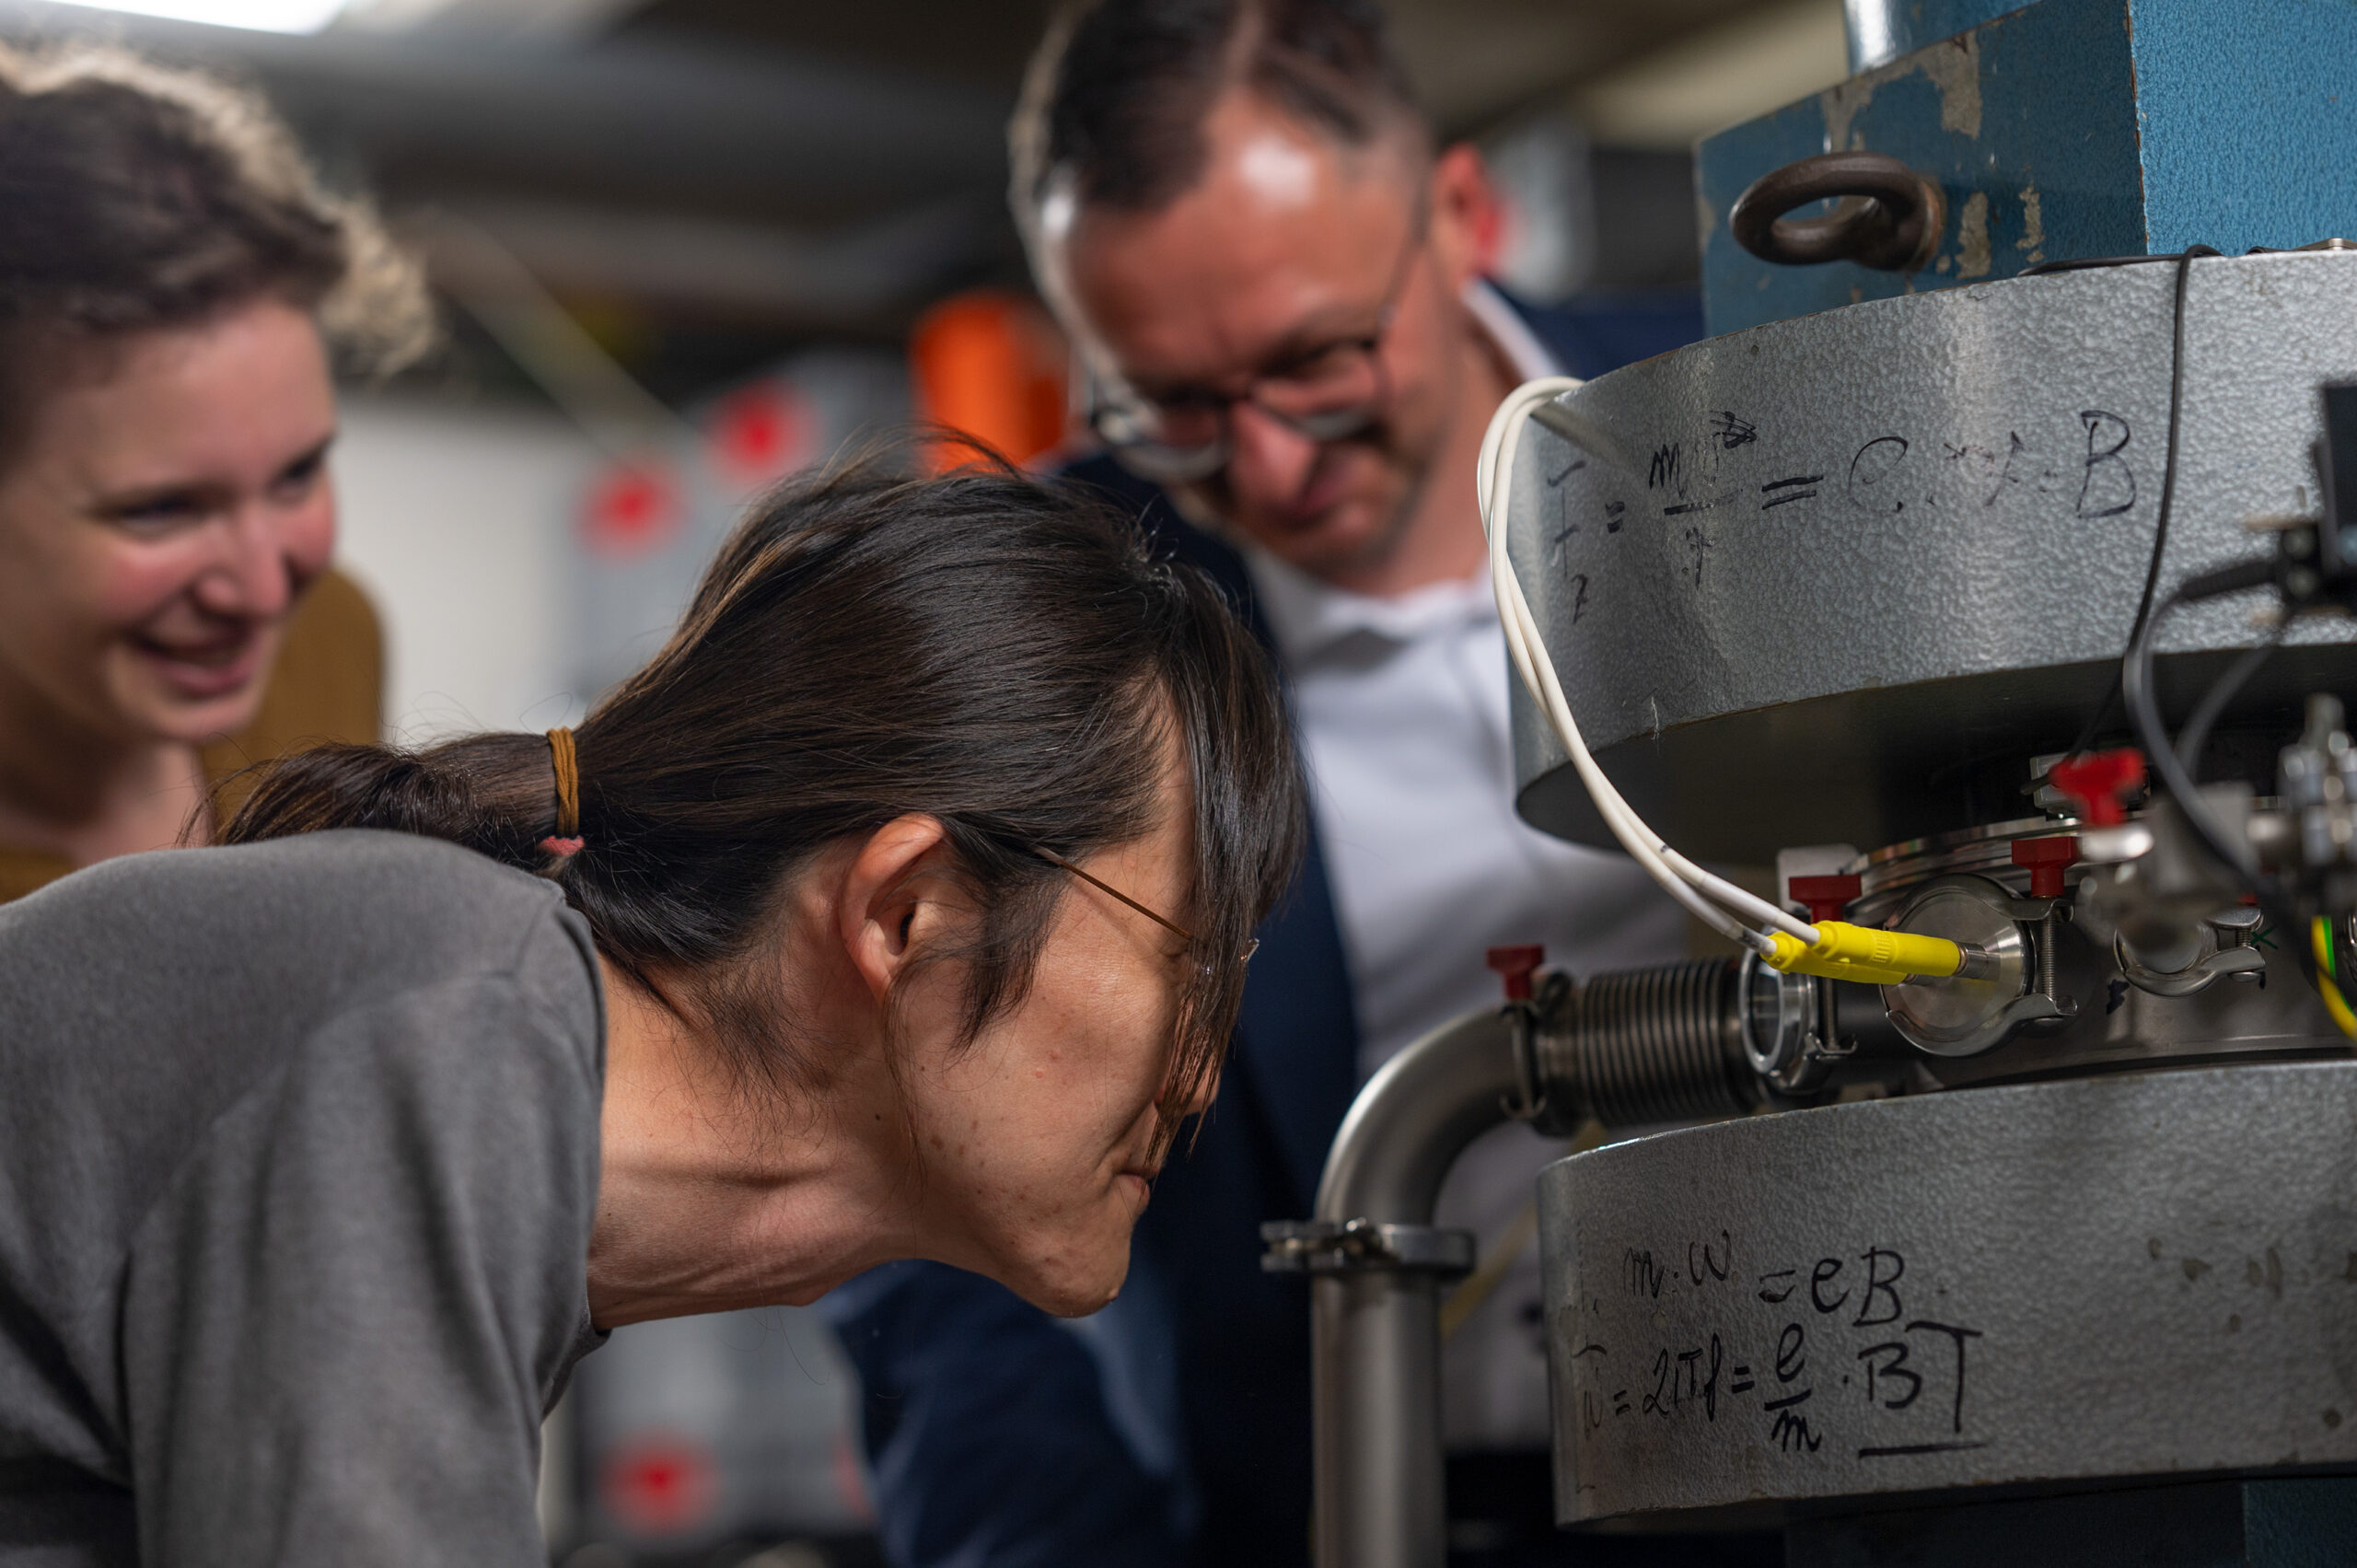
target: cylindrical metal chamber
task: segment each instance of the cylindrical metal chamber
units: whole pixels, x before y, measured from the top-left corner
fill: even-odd
[[[1930,1499],[1966,1489],[2351,1468],[2357,1457],[2357,1063],[2193,1070],[2035,1084],[1836,1106],[1667,1132],[1568,1157],[1542,1173],[1539,1200],[1560,1516],[1566,1524],[1620,1517],[1672,1527],[1709,1519]]]
[[[2176,267],[2160,262],[2026,277],[1884,300],[1735,332],[1610,373],[1561,401],[1584,435],[1576,445],[1538,421],[1515,477],[1509,547],[1585,737],[1606,770],[1651,823],[1689,854],[1759,862],[1793,843],[1887,843],[2021,815],[2028,757],[2069,746],[2112,681],[2147,575],[2167,456]],[[2255,552],[2247,519],[2317,510],[2318,385],[2357,377],[2357,253],[2314,251],[2193,262],[2183,319],[2184,389],[2176,493],[2161,581]],[[1607,842],[1600,821],[1554,738],[1517,686],[1515,730],[1522,815],[1538,827],[1585,842]],[[2257,640],[2247,602],[2227,599],[2177,614],[2161,635],[2163,698],[2181,711],[2227,655]],[[2303,622],[2234,712],[2286,712],[2351,667],[2346,622]]]

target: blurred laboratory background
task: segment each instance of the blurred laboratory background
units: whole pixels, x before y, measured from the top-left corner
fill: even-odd
[[[129,8],[0,3],[0,35],[20,44],[96,36],[225,72],[266,92],[336,182],[372,191],[401,235],[427,259],[447,340],[435,358],[388,384],[347,387],[334,469],[343,504],[342,563],[377,600],[389,639],[387,713],[395,739],[566,724],[656,645],[742,500],[789,472],[918,418],[966,428],[1025,460],[1048,459],[1074,432],[1065,347],[1032,296],[1004,202],[1004,124],[1052,0],[148,0]],[[1389,0],[1399,48],[1442,127],[1482,145],[1500,189],[1507,286],[1541,302],[1692,291],[1697,276],[1691,141],[1839,81],[1846,73],[1840,0]],[[853,1378],[823,1322],[797,1309],[632,1327],[586,1364],[550,1434],[543,1505],[555,1560],[583,1568],[668,1563],[799,1568],[874,1562]]]

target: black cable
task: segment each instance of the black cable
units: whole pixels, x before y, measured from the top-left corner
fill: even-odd
[[[2200,759],[2213,727],[2228,703],[2274,654],[2289,628],[2289,616],[2279,621],[2262,642],[2247,650],[2205,692],[2177,739],[2177,757],[2189,777],[2198,778]]]
[[[2308,937],[2308,923],[2293,901],[2286,898],[2273,879],[2263,876],[2246,848],[2226,832],[2195,786],[2175,746],[2168,740],[2153,689],[2154,645],[2160,622],[2186,598],[2182,586],[2162,600],[2123,659],[2119,685],[2137,739],[2161,782],[2204,847],[2256,894],[2261,912],[2277,929],[2287,932],[2286,944],[2312,985],[2318,983],[2318,970]]]
[[[2017,276],[2037,276],[2086,270],[2097,270],[2117,267],[2182,260],[2183,253],[2146,253],[2134,255],[2063,259],[2041,262],[2021,269]]]
[[[2153,690],[2154,641],[2159,622],[2182,602],[2181,591],[2170,593],[2138,635],[2121,667],[2121,691],[2137,739],[2162,783],[2210,852],[2242,877],[2255,881],[2258,873],[2245,851],[2230,840],[2200,797],[2176,749],[2170,744]]]
[[[2163,482],[2146,575],[2126,646],[2131,652],[2149,623],[2165,553],[2177,471],[2185,363],[2185,327],[2191,263],[2198,257],[2216,257],[2223,253],[2207,245],[2195,245],[2174,256],[2130,257],[2048,263],[2036,271],[2051,272],[2165,261],[2177,261],[2171,331],[2172,365]],[[2108,719],[2121,694],[2120,679],[2115,674],[2101,703],[2084,726],[2063,759],[2084,755]]]
[[[2188,247],[2179,259],[2175,284],[2172,327],[2172,370],[2164,472],[2153,545],[2146,576],[2130,636],[2131,645],[2144,634],[2151,618],[2165,550],[2177,475],[2185,366],[2185,328],[2191,264],[2197,257],[2217,257],[2222,253],[2205,244]]]

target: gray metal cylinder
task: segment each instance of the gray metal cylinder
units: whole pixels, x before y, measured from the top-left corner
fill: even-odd
[[[2029,756],[2068,748],[2113,680],[2150,563],[2168,444],[2175,267],[2149,264],[2002,280],[1864,304],[1717,337],[1611,372],[1541,410],[1521,447],[1508,523],[1511,553],[1588,746],[1649,824],[1690,855],[1760,864],[1786,845],[1845,842],[1869,848],[2021,814]],[[2252,517],[2315,514],[2320,383],[2357,377],[2357,252],[2209,259],[2192,263],[2184,321],[2184,401],[2164,584],[2265,548],[2243,526]],[[1521,813],[1536,826],[1584,842],[1610,842],[1580,780],[1517,682],[1515,724]],[[2160,631],[2162,703],[2181,714],[2216,669],[2257,639],[2247,600],[2223,600],[2175,613]],[[2303,621],[2227,718],[2345,687],[2352,666],[2347,621]]]
[[[1663,1133],[1571,1156],[1541,1173],[1538,1200],[1558,1469],[1557,1514],[1565,1523],[1641,1516],[1664,1527],[1792,1507],[1819,1513],[2020,1485],[2357,1469],[2357,1063],[2153,1072],[1846,1104]]]

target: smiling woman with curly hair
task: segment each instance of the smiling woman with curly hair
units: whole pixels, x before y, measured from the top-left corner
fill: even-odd
[[[376,622],[357,590],[328,570],[336,521],[325,458],[337,424],[331,361],[354,371],[386,370],[419,354],[435,330],[420,278],[363,204],[322,191],[288,134],[259,100],[196,73],[168,70],[111,49],[28,54],[0,48],[0,900],[19,895],[80,865],[214,831],[209,784],[300,738],[376,739],[380,678]]]

